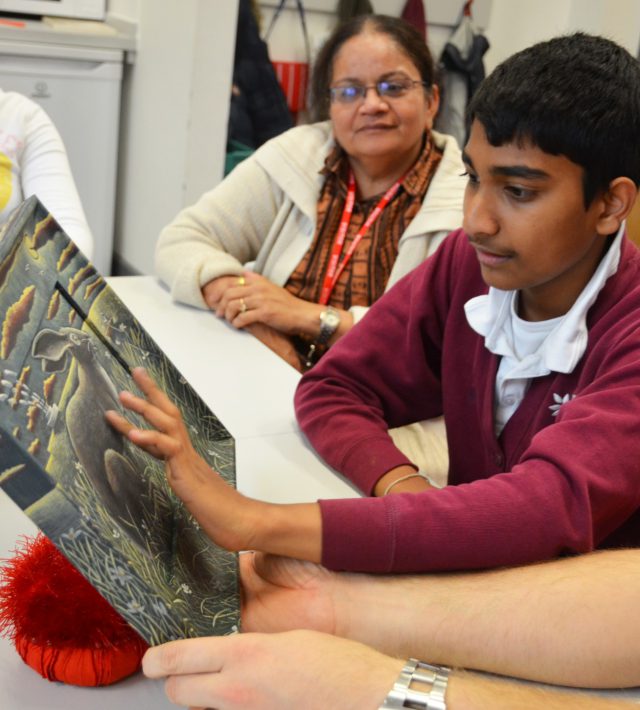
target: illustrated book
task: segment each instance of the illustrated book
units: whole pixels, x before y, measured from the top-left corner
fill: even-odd
[[[103,415],[108,408],[123,411],[117,396],[122,389],[137,391],[130,370],[142,365],[180,409],[196,450],[230,485],[235,485],[234,441],[223,425],[202,401],[35,196],[29,198],[16,210],[0,234],[0,486],[99,592],[151,646],[177,638],[235,633],[239,624],[238,557],[211,542],[167,484],[163,462],[154,459],[113,430]],[[128,411],[125,416],[143,428],[145,422]]]

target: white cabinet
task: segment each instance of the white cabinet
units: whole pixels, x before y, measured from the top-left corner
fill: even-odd
[[[40,43],[25,43],[0,40],[0,88],[22,93],[40,104],[50,116],[59,131],[66,146],[72,171],[95,243],[93,263],[103,275],[110,275],[113,247],[116,178],[123,50]]]

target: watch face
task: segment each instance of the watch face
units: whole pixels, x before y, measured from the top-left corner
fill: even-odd
[[[340,317],[336,312],[332,311],[328,311],[323,314],[323,321],[326,326],[333,329],[337,328],[340,322]]]
[[[323,345],[327,343],[340,324],[340,316],[337,310],[332,308],[328,308],[320,314],[320,320],[321,325],[320,332],[317,342]]]

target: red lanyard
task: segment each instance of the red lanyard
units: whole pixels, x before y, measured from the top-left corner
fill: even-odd
[[[402,182],[402,178],[392,185],[385,193],[356,234],[341,262],[339,260],[342,253],[348,228],[351,218],[355,201],[356,185],[353,171],[349,170],[348,189],[345,204],[338,231],[334,241],[321,292],[319,304],[326,305],[334,288],[344,269],[350,260],[362,238],[397,192]]]

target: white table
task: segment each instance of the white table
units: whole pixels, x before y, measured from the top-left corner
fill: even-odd
[[[198,393],[221,420],[236,440],[236,469],[239,489],[248,495],[273,502],[292,503],[326,498],[356,496],[354,489],[329,470],[303,441],[295,422],[292,399],[300,374],[251,336],[236,330],[210,313],[172,303],[168,292],[151,277],[121,277],[108,280],[111,286]],[[24,664],[8,640],[0,638],[0,709],[5,710],[112,710],[116,708],[144,710],[168,710],[175,707],[165,699],[162,683],[147,680],[140,674],[110,687],[84,689],[46,681]],[[4,492],[0,491],[0,558],[10,555],[20,535],[37,533],[34,526]]]

